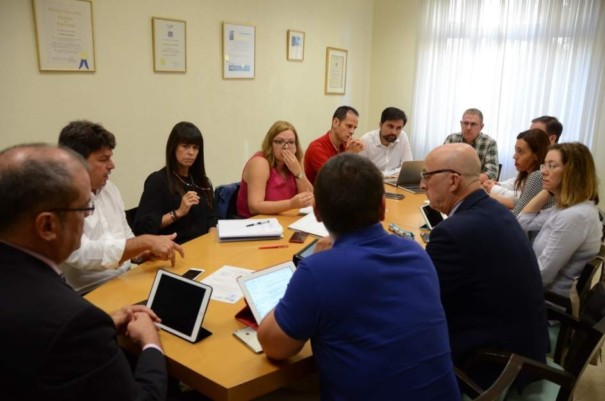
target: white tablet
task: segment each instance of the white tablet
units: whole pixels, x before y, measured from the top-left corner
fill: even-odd
[[[166,331],[191,342],[196,342],[211,333],[201,327],[210,299],[213,288],[205,284],[188,279],[174,273],[159,269],[157,273],[146,305],[154,311],[163,321],[158,325]]]
[[[437,210],[430,207],[431,206],[427,204],[420,207],[420,210],[423,217],[429,230],[431,230],[438,224],[446,218],[448,217]]]
[[[287,262],[275,266],[260,270],[244,276],[240,276],[237,280],[247,303],[255,319],[257,324],[274,308],[285,293],[288,284],[295,270],[295,266],[293,262]]]

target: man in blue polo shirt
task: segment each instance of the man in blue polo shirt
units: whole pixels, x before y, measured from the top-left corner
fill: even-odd
[[[261,323],[257,335],[267,357],[274,359],[285,359],[298,353],[309,338],[319,370],[322,399],[339,400],[459,400],[459,392],[453,372],[445,316],[440,301],[438,279],[432,262],[417,243],[387,233],[379,222],[385,217],[384,187],[380,171],[367,159],[355,154],[343,153],[332,158],[322,167],[315,183],[315,216],[323,221],[334,241],[332,249],[317,253],[303,260],[294,274],[283,298]]]

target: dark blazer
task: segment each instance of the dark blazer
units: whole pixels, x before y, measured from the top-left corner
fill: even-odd
[[[442,301],[448,322],[450,342],[454,364],[459,365],[471,350],[485,347],[496,348],[513,352],[544,362],[547,349],[548,338],[545,305],[541,278],[535,254],[528,239],[512,213],[480,189],[469,195],[459,206],[455,213],[435,227],[430,234],[430,241],[426,248],[437,270],[440,283]]]
[[[141,353],[134,374],[116,341],[116,330],[111,317],[84,299],[69,287],[53,269],[41,260],[8,245],[0,242],[0,370],[0,399],[5,400],[107,400],[111,401],[132,400],[162,400],[166,398],[167,375],[164,357],[158,350],[150,348]]]

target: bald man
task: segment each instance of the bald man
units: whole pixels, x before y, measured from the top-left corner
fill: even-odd
[[[84,218],[95,209],[91,203],[90,180],[84,160],[74,153],[46,145],[19,145],[0,152],[0,230],[0,303],[4,306],[0,311],[0,391],[3,400],[114,400],[162,400],[166,398],[167,376],[165,362],[154,320],[158,317],[145,306],[128,306],[108,315],[78,295],[62,278],[58,265],[80,246]],[[126,332],[129,338],[143,347],[134,374],[116,341],[116,331]]]
[[[427,154],[421,184],[426,191],[432,207],[450,216],[432,230],[426,250],[434,263],[439,277],[442,301],[446,314],[454,364],[460,367],[474,350],[487,347],[511,351],[544,362],[548,338],[543,290],[536,258],[528,239],[513,214],[484,191],[480,184],[481,165],[475,150],[467,144],[457,143],[440,146]],[[467,372],[486,389],[500,372],[489,365]]]

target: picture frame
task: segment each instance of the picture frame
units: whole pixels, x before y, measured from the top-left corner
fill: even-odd
[[[287,61],[304,61],[305,32],[293,30],[287,30]]]
[[[223,22],[222,27],[223,32],[222,37],[222,45],[223,49],[222,62],[223,79],[255,79],[255,26],[249,25],[234,24]]]
[[[326,47],[325,90],[325,94],[344,95],[346,90],[346,74],[348,50],[330,47]]]
[[[40,71],[96,72],[96,60],[94,47],[92,2],[88,0],[32,0],[36,41],[37,47],[38,66]]]
[[[186,21],[180,20],[156,17],[152,17],[153,66],[154,72],[172,72],[183,73],[187,71],[186,32]]]

